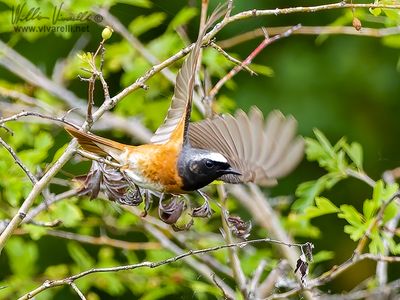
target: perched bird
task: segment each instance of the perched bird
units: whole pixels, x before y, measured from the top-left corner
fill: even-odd
[[[283,177],[295,168],[303,156],[303,139],[296,134],[297,123],[293,117],[285,118],[279,111],[273,111],[265,123],[261,112],[253,106],[248,115],[240,110],[234,116],[227,114],[198,122],[190,123],[196,69],[205,29],[199,35],[196,44],[177,75],[174,93],[169,110],[163,124],[156,131],[149,144],[135,146],[127,145],[67,126],[65,128],[72,136],[76,138],[83,149],[101,156],[110,156],[121,165],[120,171],[139,187],[164,194],[178,195],[198,190],[217,179],[230,183],[240,183],[253,182],[263,185],[275,185],[278,178]]]

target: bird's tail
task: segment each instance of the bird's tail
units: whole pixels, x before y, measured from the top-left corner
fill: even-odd
[[[73,137],[77,138],[78,142],[83,149],[98,155],[105,156],[109,155],[118,161],[119,156],[123,152],[126,147],[126,145],[104,138],[93,134],[81,131],[71,126],[67,125],[63,128]]]

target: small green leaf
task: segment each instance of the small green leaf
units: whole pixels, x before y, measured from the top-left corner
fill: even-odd
[[[325,152],[329,154],[332,158],[335,157],[335,154],[332,148],[332,146],[328,139],[325,136],[320,130],[316,129],[313,129],[314,133],[321,145]]]
[[[305,216],[308,218],[313,218],[324,215],[339,212],[339,208],[334,205],[330,200],[324,197],[317,197],[316,196],[315,201],[316,206],[314,206],[306,208],[305,212]]]
[[[115,2],[123,3],[138,7],[147,8],[151,8],[153,5],[151,1],[149,0],[118,0]]]
[[[33,240],[37,240],[41,238],[42,236],[46,234],[47,230],[45,227],[38,226],[30,224],[25,224],[24,227],[24,229],[26,229],[30,236]]]
[[[363,211],[364,217],[368,220],[372,219],[375,215],[378,209],[378,205],[372,200],[367,199],[367,200],[364,201],[363,206]]]
[[[270,67],[263,65],[256,64],[252,63],[249,67],[255,72],[259,74],[261,74],[265,76],[270,77],[274,76],[274,70]]]
[[[174,30],[178,27],[187,24],[190,20],[196,16],[198,12],[196,7],[185,7],[177,13],[170,23],[168,27],[168,30]]]
[[[380,8],[370,8],[369,10],[371,14],[375,16],[379,16],[382,12],[382,9]]]
[[[44,273],[49,279],[59,279],[65,277],[68,273],[68,266],[65,264],[61,264],[57,265],[54,265],[47,267]]]
[[[390,220],[394,218],[397,214],[398,210],[398,204],[392,201],[386,208],[383,215],[383,222],[386,223]]]
[[[5,247],[6,252],[10,263],[10,267],[13,273],[23,278],[30,277],[35,272],[36,266],[36,261],[39,255],[38,248],[36,244],[32,242],[28,242],[19,237],[12,237],[8,242]]]
[[[349,223],[355,226],[361,226],[363,223],[363,218],[361,214],[352,206],[350,205],[344,204],[340,206],[340,209],[341,211],[338,215],[339,218],[343,218],[344,219]]]
[[[352,142],[350,146],[345,147],[346,152],[347,154],[354,163],[358,169],[362,170],[363,158],[363,150],[360,144],[356,142]]]
[[[333,251],[329,251],[323,250],[313,255],[313,262],[314,264],[317,263],[333,259],[335,256],[335,252]]]
[[[163,23],[166,18],[166,14],[162,12],[157,12],[152,14],[144,16],[145,15],[141,15],[133,20],[130,24],[128,28],[135,36],[139,36],[144,33],[150,30],[159,26]]]
[[[369,245],[369,249],[372,254],[380,254],[384,253],[385,249],[384,243],[384,239],[380,236],[379,232],[375,230],[376,231],[372,230],[374,231],[370,234],[371,241]]]
[[[70,201],[62,201],[58,203],[57,203],[53,213],[54,218],[59,219],[60,219],[65,227],[73,227],[79,224],[82,219],[83,219],[83,215],[81,209]]]

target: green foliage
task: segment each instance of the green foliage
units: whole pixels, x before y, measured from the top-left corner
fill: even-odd
[[[369,247],[369,252],[376,254],[384,254],[384,242],[388,243],[390,250],[393,254],[398,254],[400,249],[400,244],[397,244],[393,238],[387,234],[383,229],[387,223],[397,215],[398,209],[398,205],[392,201],[393,194],[394,196],[400,187],[396,184],[386,184],[381,180],[376,182],[373,189],[372,198],[363,201],[363,209],[360,213],[353,205],[347,204],[342,204],[339,208],[328,199],[324,197],[319,196],[322,192],[333,187],[338,181],[346,178],[351,174],[357,174],[356,176],[361,178],[365,175],[363,169],[363,151],[361,145],[355,142],[348,144],[344,138],[341,139],[333,146],[323,134],[318,130],[314,130],[317,139],[306,138],[306,149],[307,159],[311,161],[317,161],[320,166],[326,169],[328,173],[313,181],[310,181],[300,184],[295,194],[301,198],[294,203],[295,208],[304,210],[304,213],[299,215],[299,219],[307,222],[315,218],[329,214],[336,214],[338,218],[344,219],[348,224],[344,226],[344,232],[348,234],[353,241],[358,241],[368,235],[370,240]]]
[[[305,182],[299,185],[296,191],[296,195],[298,198],[292,207],[297,210],[301,210],[311,205],[316,197],[318,197],[323,191],[331,189],[336,184],[343,179],[347,178],[349,169],[355,172],[361,172],[363,168],[363,152],[360,144],[356,142],[349,144],[347,143],[345,138],[340,139],[335,145],[331,145],[331,144],[324,135],[324,134],[317,129],[313,130],[317,139],[307,138],[305,139],[306,145],[306,156],[309,161],[317,161],[320,166],[329,172],[316,180]]]

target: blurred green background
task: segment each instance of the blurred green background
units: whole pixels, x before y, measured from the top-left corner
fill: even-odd
[[[293,114],[298,121],[300,134],[313,137],[313,128],[319,128],[333,144],[345,135],[349,141],[358,141],[364,149],[365,172],[376,180],[384,171],[398,167],[400,163],[399,142],[400,87],[399,58],[400,36],[388,38],[359,37],[351,35],[319,36],[292,35],[269,46],[254,60],[255,64],[270,67],[273,76],[250,76],[245,70],[238,74],[230,84],[222,89],[218,99],[222,108],[232,112],[238,107],[247,111],[252,104],[258,106],[265,114],[274,109],[282,110],[286,114]],[[83,245],[46,236],[34,241],[25,235],[10,240],[9,250],[0,257],[0,280],[5,287],[11,282],[14,287],[18,281],[29,281],[20,293],[34,287],[46,278],[43,274],[51,274],[58,278],[92,266],[89,262],[99,261],[105,264],[121,264],[144,260],[157,260],[171,256],[170,252],[161,250],[133,252]],[[154,270],[139,270],[117,277],[110,275],[91,276],[83,285],[93,285],[89,299],[133,299],[132,295],[140,299],[175,298],[189,299],[195,297],[202,299],[217,297],[218,291],[209,291],[193,271],[181,262]],[[139,38],[159,60],[165,59],[186,45],[169,24],[185,6],[196,7],[185,16],[192,16],[179,25],[191,41],[196,39],[198,27],[200,1],[161,1],[108,1],[111,13],[135,33],[135,26],[130,26],[132,20],[155,13],[161,14],[159,25],[140,34]],[[12,31],[9,16],[12,2],[2,1],[0,5],[0,39],[29,60],[50,77],[57,60],[67,57],[80,34],[18,34]],[[159,73],[148,82],[149,90],[133,92],[116,107],[116,113],[125,116],[138,115],[153,131],[163,119],[172,93],[172,85]],[[116,33],[106,44],[105,74],[112,96],[131,83],[151,66]],[[305,26],[337,24],[351,26],[352,11],[340,9],[316,13],[261,17],[236,22],[227,26],[217,37],[217,42],[260,27],[291,26],[300,23]],[[334,258],[317,267],[316,274],[346,260],[356,246],[342,230],[346,222],[328,214],[311,222],[321,230],[320,238],[298,237],[299,241],[312,241],[316,246],[316,251],[327,250],[334,252]],[[75,200],[79,221],[83,220],[87,228],[79,228],[75,222],[68,230],[97,235],[103,225],[100,220],[104,215],[119,221],[119,214],[108,202],[81,200]],[[336,205],[347,203],[359,208],[364,200],[370,196],[372,188],[354,179],[347,179],[324,194]],[[298,169],[278,186],[266,192],[272,195],[294,195],[297,184],[320,177],[325,172],[316,164],[304,160]],[[355,285],[375,272],[373,263],[363,263],[345,273],[324,287],[325,291],[340,292],[352,289]],[[62,110],[68,110],[57,98],[25,83],[10,71],[0,66],[0,86],[20,89]],[[262,9],[324,4],[322,1],[252,1],[234,1],[234,13],[255,8]],[[67,87],[81,98],[86,99],[87,84],[77,79],[81,62],[75,57],[68,59],[63,75]],[[125,216],[119,225],[124,228],[121,234],[117,229],[110,234],[126,240],[143,241],[150,239],[141,229],[140,220]],[[56,150],[70,140],[61,128],[45,125],[39,128],[23,128],[34,135],[41,131],[50,132],[54,140],[46,158],[40,163],[43,167],[51,161]],[[210,70],[214,84],[232,65],[213,50],[207,50],[204,59]],[[366,28],[396,25],[396,20],[389,19],[383,14],[376,19],[366,10],[356,12]],[[242,60],[262,41],[259,37],[226,50]],[[94,51],[98,45],[103,27],[91,22],[84,51]],[[215,216],[210,224],[197,220],[194,229],[205,235],[208,230],[218,233],[219,219]],[[71,291],[66,287],[53,290],[42,298],[69,299]],[[82,174],[88,167],[88,163],[79,164],[72,162],[63,169],[74,175]],[[24,264],[35,266],[28,273],[29,280],[20,275],[14,263],[24,257]],[[1,191],[0,215],[5,219],[10,212],[4,186]],[[67,1],[64,6],[76,11],[90,9],[90,2]],[[249,258],[249,273],[265,253],[270,256],[270,246]],[[121,131],[108,131],[100,133],[129,143],[133,140]],[[28,1],[27,6],[51,9],[51,3]],[[95,99],[97,106],[102,103],[102,88],[98,84]],[[397,265],[390,266],[390,278],[397,278],[400,274]],[[237,205],[233,204],[231,210],[245,217]],[[2,103],[13,103],[8,99],[0,96],[0,114]],[[147,289],[162,286],[158,292],[149,293]],[[147,22],[144,18],[135,23],[139,28]],[[66,188],[52,187],[52,192],[60,192]],[[6,288],[1,292],[12,299]],[[9,125],[18,133],[18,125]],[[179,63],[170,67],[176,72]],[[132,226],[134,232],[124,231]],[[264,232],[256,227],[253,232]],[[88,283],[95,279],[99,281],[95,284]],[[57,270],[48,270],[53,264]],[[202,292],[193,294],[195,288]],[[65,179],[73,176],[62,174]],[[283,215],[290,210],[286,206]],[[212,7],[219,1],[212,1]]]

